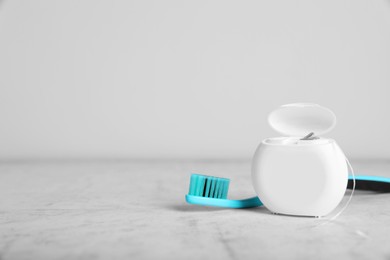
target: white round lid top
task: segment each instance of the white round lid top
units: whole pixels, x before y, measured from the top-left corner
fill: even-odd
[[[279,133],[285,136],[301,136],[303,137],[310,133],[314,133],[315,137],[326,133],[333,129],[336,124],[336,115],[329,109],[316,104],[306,103],[295,103],[291,104],[283,105],[269,114],[268,121],[271,127]]]

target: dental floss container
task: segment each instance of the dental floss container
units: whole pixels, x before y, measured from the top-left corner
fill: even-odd
[[[346,191],[348,180],[348,168],[345,156],[335,140],[326,138],[320,136],[332,130],[336,123],[335,114],[329,109],[316,104],[296,103],[281,106],[269,115],[268,120],[271,127],[284,137],[268,138],[262,141],[255,152],[252,162],[252,180],[254,189],[266,208],[276,214],[319,217],[327,215],[334,210],[341,201]]]

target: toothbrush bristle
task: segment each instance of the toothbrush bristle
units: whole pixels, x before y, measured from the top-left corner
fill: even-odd
[[[190,182],[189,195],[205,197],[213,198],[226,199],[227,197],[230,180],[225,178],[216,177],[197,174],[192,174]]]

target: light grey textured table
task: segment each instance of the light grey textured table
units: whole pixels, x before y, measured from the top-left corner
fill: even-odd
[[[188,188],[190,173],[195,172],[231,178],[229,197],[238,199],[255,194],[250,182],[250,161],[210,162],[139,161],[90,161],[86,162],[26,162],[0,163],[0,259],[214,259],[390,259],[390,194],[378,194],[370,192],[357,192],[347,210],[336,220],[324,225],[325,219],[304,218],[272,215],[264,208],[240,210],[201,207],[185,204],[184,197]],[[390,176],[390,161],[352,161],[356,172],[374,175]]]

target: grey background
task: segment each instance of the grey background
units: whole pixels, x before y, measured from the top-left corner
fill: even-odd
[[[264,138],[278,135],[268,127],[266,119],[269,112],[282,104],[296,102],[314,102],[331,108],[338,116],[338,125],[328,136],[336,139],[347,155],[354,158],[390,158],[389,88],[390,84],[390,1],[351,0],[347,1],[100,1],[60,1],[37,0],[33,1],[0,1],[0,159],[83,158],[237,158],[250,159],[258,143]]]
[[[251,156],[261,139],[278,135],[267,124],[267,115],[280,105],[295,102],[313,102],[331,108],[338,117],[338,125],[327,137],[335,138],[349,158],[357,174],[390,177],[389,98],[390,74],[390,1],[353,0],[305,1],[238,1],[222,0],[192,1],[24,0],[0,1],[0,259],[247,259],[390,259],[390,215],[389,194],[356,190],[350,204],[338,218],[332,219],[346,204],[352,191],[347,191],[341,203],[331,214],[322,218],[314,218],[274,215],[265,207],[240,210],[189,205],[184,199],[192,172],[230,178],[229,199],[241,199],[255,196],[251,181]]]

